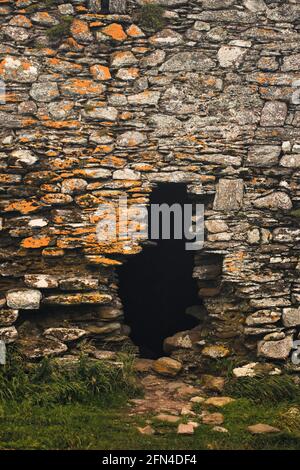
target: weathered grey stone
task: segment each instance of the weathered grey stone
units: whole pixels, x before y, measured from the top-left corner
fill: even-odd
[[[139,180],[141,177],[141,173],[130,169],[125,169],[123,170],[116,170],[113,174],[113,179],[122,180]]]
[[[278,210],[288,210],[292,209],[293,205],[291,200],[289,196],[285,192],[281,192],[280,191],[269,194],[263,197],[257,198],[254,202],[253,200],[253,204],[256,208],[273,210],[275,211]]]
[[[181,371],[182,367],[182,365],[179,361],[172,359],[168,357],[161,357],[154,362],[153,366],[153,370],[159,374],[161,375],[173,377],[177,375]]]
[[[110,13],[112,13],[123,14],[127,12],[127,0],[110,0],[109,3],[109,9]],[[92,0],[94,1],[96,0]]]
[[[205,222],[205,226],[210,233],[218,233],[225,232],[228,230],[228,226],[224,221],[220,220],[208,220]]]
[[[244,184],[243,180],[239,179],[235,180],[225,179],[220,179],[217,185],[217,189],[216,194],[214,201],[214,210],[223,210],[221,211],[230,210],[237,210],[241,208],[243,203],[243,198]]]
[[[300,168],[300,155],[285,155],[281,158],[280,163],[280,165],[287,168]]]
[[[296,242],[300,241],[300,229],[295,228],[291,227],[278,227],[280,228],[275,228],[273,232],[273,238],[274,242],[280,242],[285,243],[292,242]]]
[[[183,40],[181,35],[175,31],[170,29],[163,29],[150,38],[149,41],[152,44],[159,47],[160,46],[175,46],[183,43]]]
[[[293,345],[293,341],[291,336],[287,336],[286,338],[278,341],[260,341],[258,344],[258,348],[257,352],[258,356],[267,357],[265,358],[274,359],[286,360],[291,352]]]
[[[65,290],[73,290],[75,291],[80,290],[78,291],[85,290],[93,290],[98,288],[99,286],[99,282],[97,278],[87,278],[89,277],[83,278],[77,277],[73,278],[71,277],[69,278],[60,280],[59,285],[60,289]]]
[[[38,76],[39,68],[37,64],[31,60],[14,57],[10,56],[6,56],[2,61],[0,65],[0,75],[4,80],[23,83],[28,83],[35,82]]]
[[[220,425],[224,423],[224,418],[223,414],[217,412],[213,413],[209,413],[205,411],[205,412],[202,413],[202,422],[203,424],[212,425]]]
[[[239,66],[242,61],[243,58],[247,51],[247,49],[239,47],[233,46],[223,46],[219,49],[218,54],[218,59],[221,67],[225,68],[228,67],[235,66],[235,67]]]
[[[58,8],[59,12],[63,15],[73,15],[74,11],[73,5],[70,3],[65,3],[67,4],[58,5]],[[101,1],[99,0],[91,0],[94,1]]]
[[[280,311],[264,310],[260,310],[250,315],[246,318],[246,324],[249,326],[259,325],[266,324],[271,324],[276,323],[281,319],[281,315]]]
[[[117,143],[119,146],[126,147],[134,147],[139,145],[145,142],[146,140],[146,136],[140,132],[136,131],[129,131],[120,135],[117,139]]]
[[[18,290],[14,290],[8,291],[6,295],[7,303],[8,307],[15,309],[26,309],[24,310],[31,309],[29,310],[39,309],[42,296],[41,292],[36,289],[20,289]]]
[[[119,67],[135,65],[138,61],[137,59],[132,52],[128,51],[123,51],[125,52],[117,52],[112,55],[111,60],[111,66],[120,68]]]
[[[51,305],[76,305],[93,304],[97,305],[105,304],[109,303],[112,299],[111,295],[106,294],[102,294],[97,291],[95,292],[86,292],[62,294],[54,295],[47,297],[43,300],[43,303]]]
[[[151,91],[147,91],[149,90],[133,95],[128,96],[128,103],[132,105],[139,105],[137,106],[144,105],[157,105],[160,97],[160,93],[159,92]]]
[[[282,67],[282,71],[287,72],[292,71],[296,71],[300,70],[300,54],[294,54],[284,58]]]
[[[166,55],[166,52],[162,50],[158,49],[141,59],[140,64],[141,67],[154,67],[161,64],[165,59]]]
[[[259,424],[252,425],[247,428],[250,433],[255,434],[270,434],[282,432],[278,428],[268,425],[269,424],[257,423]]]
[[[71,179],[66,179],[62,182],[61,187],[61,192],[64,194],[76,194],[84,192],[87,186],[87,184],[86,180],[79,178],[69,178]]]
[[[263,11],[267,9],[267,6],[264,0],[243,0],[243,2],[244,6],[252,12],[259,12]]]
[[[22,149],[24,150],[16,150],[11,153],[11,156],[19,163],[28,165],[32,165],[38,161],[38,157],[35,155],[29,150],[28,150]]]
[[[287,115],[287,107],[286,103],[278,101],[271,101],[266,103],[265,103],[264,107],[262,111],[261,120],[260,122],[262,126],[283,126],[285,122]]]
[[[206,346],[202,349],[201,354],[204,356],[214,359],[224,358],[229,356],[230,354],[230,350],[223,345],[209,345],[211,346]]]
[[[283,313],[282,317],[283,323],[285,327],[290,327],[299,326],[300,324],[300,308],[285,308],[284,310],[283,308]]]
[[[249,244],[258,244],[260,241],[260,233],[259,229],[255,228],[253,228],[247,232],[247,239]]]
[[[240,378],[241,377],[253,377],[265,375],[281,375],[281,369],[270,364],[266,363],[252,362],[241,367],[235,368],[233,369],[233,373],[234,377]]]
[[[161,66],[160,69],[163,72],[193,71],[207,71],[212,69],[214,65],[214,61],[201,52],[182,52],[174,55]]]
[[[93,119],[97,120],[112,121],[116,121],[118,117],[118,110],[114,107],[110,106],[104,107],[93,107],[91,104],[91,108],[86,108],[85,113],[87,117]]]
[[[14,41],[18,43],[21,43],[27,40],[30,36],[30,34],[28,30],[24,28],[9,26],[5,26],[2,31],[5,33],[6,37],[7,36]]]
[[[23,338],[20,342],[20,351],[27,359],[32,360],[40,359],[44,357],[53,357],[58,356],[66,352],[68,348],[65,344],[59,341],[55,340],[51,338],[36,338],[32,337],[25,340]]]
[[[18,316],[18,310],[8,309],[0,309],[0,326],[7,326],[11,325],[17,320]]]
[[[101,12],[101,0],[88,0],[88,9],[91,11],[96,13]],[[114,1],[110,2],[113,4],[117,4],[119,2],[112,2]],[[117,12],[120,13],[124,13],[122,12]]]
[[[268,167],[273,166],[278,164],[279,158],[281,151],[281,146],[261,145],[262,146],[255,145],[249,149],[247,157],[246,162],[249,166],[260,167]]]
[[[203,9],[225,9],[229,7],[235,3],[235,0],[204,0],[201,2],[202,4]]]
[[[0,340],[4,341],[4,343],[8,344],[12,343],[16,341],[18,337],[18,333],[15,327],[2,327],[4,328],[0,328]]]
[[[62,342],[70,342],[75,341],[85,336],[86,335],[86,331],[81,329],[75,328],[49,328],[45,330],[43,334],[47,337],[53,338],[58,340]]]
[[[34,83],[31,88],[30,92],[30,96],[37,101],[44,102],[49,102],[53,100],[59,96],[59,92],[58,88],[57,83],[53,82],[48,82],[43,83]]]
[[[54,276],[49,274],[25,274],[24,279],[26,286],[39,289],[45,289],[58,287],[58,281],[57,277]]]

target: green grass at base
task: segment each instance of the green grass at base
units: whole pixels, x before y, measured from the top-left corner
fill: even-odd
[[[141,435],[136,428],[145,425],[147,417],[139,417],[129,416],[129,408],[124,400],[120,399],[119,406],[108,407],[95,403],[89,405],[77,403],[68,405],[34,406],[29,402],[18,404],[14,402],[5,402],[0,409],[0,449],[59,449],[63,450],[82,449],[113,450],[166,450],[243,449],[247,450],[290,449],[300,449],[300,431],[296,429],[291,431],[282,418],[282,414],[295,404],[284,402],[277,406],[268,406],[255,404],[249,400],[240,399],[222,409],[225,419],[224,426],[229,430],[229,434],[215,433],[210,426],[200,425],[193,436],[177,436],[176,431],[176,426],[155,425],[157,432],[162,433],[152,436]],[[282,428],[282,433],[271,435],[253,436],[247,430],[247,426],[258,423],[258,421]]]

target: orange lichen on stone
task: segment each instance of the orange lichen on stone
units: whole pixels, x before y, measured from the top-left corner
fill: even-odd
[[[97,28],[105,25],[104,24],[104,23],[100,21],[95,21],[93,22],[92,22],[89,24],[90,28]]]
[[[75,35],[88,34],[90,33],[89,27],[87,23],[86,22],[79,19],[74,19],[71,26],[71,33]]]
[[[136,38],[137,38],[145,36],[143,32],[137,25],[133,24],[127,29],[126,33],[131,37]]]
[[[50,58],[45,60],[46,65],[51,69],[60,72],[72,72],[76,73],[77,72],[81,72],[82,68],[83,67],[79,64],[78,64],[55,58]]]
[[[34,212],[40,209],[40,204],[39,206],[37,202],[34,201],[21,200],[10,203],[4,209],[5,212],[15,211],[19,212],[24,215],[29,213]]]
[[[117,41],[124,41],[127,37],[126,33],[124,32],[123,28],[120,24],[116,23],[113,23],[109,25],[101,30],[101,32],[108,36]]]
[[[81,124],[79,121],[47,121],[42,123],[44,127],[56,129],[76,129],[80,128]]]
[[[17,26],[25,28],[31,28],[32,26],[32,24],[30,20],[25,16],[20,14],[21,15],[15,15],[9,24],[15,26]]]
[[[246,255],[245,252],[239,251],[226,258],[224,261],[224,269],[229,273],[236,273],[241,271],[242,269],[244,259]]]
[[[104,81],[102,80],[107,80],[111,79],[111,74],[109,68],[105,66],[98,64],[96,64],[90,67],[90,71],[92,75],[95,80],[99,80]]]
[[[52,248],[52,247],[50,248],[46,248],[42,250],[42,256],[51,258],[54,257],[61,257],[65,255],[65,251],[63,249],[55,248],[56,247]]]
[[[110,153],[113,149],[113,147],[108,145],[99,145],[101,146],[97,146],[93,152],[94,153]]]
[[[119,119],[126,121],[124,120],[129,120],[133,118],[133,113],[132,113],[128,111],[121,113],[119,117],[121,118]]]
[[[79,95],[90,95],[88,94],[96,95],[100,95],[103,93],[104,89],[103,85],[100,84],[88,79],[80,79],[75,78],[68,80],[68,81],[63,87],[63,88],[66,92],[73,93]]]
[[[86,256],[87,261],[92,264],[102,265],[107,266],[118,266],[122,264],[122,262],[112,259],[100,256],[94,255],[96,256]]]
[[[84,47],[84,46],[79,44],[74,38],[70,37],[69,38],[68,37],[64,43],[64,44],[70,48],[68,49],[75,51],[79,51],[83,49]]]
[[[48,246],[50,244],[51,240],[51,238],[46,236],[38,236],[34,237],[29,237],[22,240],[21,245],[24,248],[31,248],[35,249]]]

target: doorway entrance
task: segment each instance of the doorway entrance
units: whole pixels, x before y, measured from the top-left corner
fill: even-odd
[[[165,240],[160,238],[144,248],[142,252],[129,258],[127,262],[118,269],[119,285],[119,293],[123,304],[125,319],[125,323],[131,327],[131,339],[139,348],[141,357],[154,359],[164,355],[163,346],[164,339],[180,331],[191,329],[199,323],[197,319],[185,313],[187,307],[200,304],[196,282],[192,276],[194,265],[194,251],[186,251],[186,239],[176,240],[172,231],[173,223],[171,218],[171,240]],[[166,204],[171,205],[177,202],[181,205],[191,203],[187,193],[186,185],[180,184],[160,184],[153,191],[150,198],[150,204]],[[151,230],[151,219],[149,225]]]

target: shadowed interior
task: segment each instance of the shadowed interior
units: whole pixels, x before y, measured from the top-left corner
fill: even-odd
[[[119,293],[124,306],[125,321],[131,328],[131,337],[134,343],[139,347],[141,357],[156,358],[163,355],[163,340],[177,332],[193,328],[198,324],[198,320],[185,313],[186,308],[201,303],[198,296],[196,282],[192,277],[195,251],[187,251],[185,246],[186,240],[174,240],[172,231],[173,223],[171,217],[171,240],[164,240],[160,237],[153,246],[146,246],[140,254],[130,257],[126,263],[118,269],[119,281]],[[177,203],[181,205],[191,203],[187,195],[186,186],[182,184],[160,184],[152,193],[149,204],[159,204],[166,203],[170,205]],[[151,220],[149,220],[149,231],[151,234]]]

